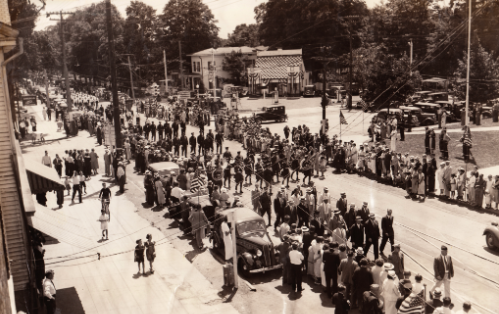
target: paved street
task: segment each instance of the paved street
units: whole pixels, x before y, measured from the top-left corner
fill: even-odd
[[[170,279],[172,275],[193,290],[196,285],[181,274],[196,274],[202,282],[205,277],[209,283],[212,299],[208,304],[228,302],[240,313],[254,313],[264,310],[270,313],[285,313],[308,312],[323,313],[330,312],[332,305],[322,292],[323,288],[313,284],[309,278],[305,279],[305,290],[300,297],[290,292],[290,287],[281,285],[280,270],[258,275],[247,279],[257,290],[251,292],[243,282],[235,295],[228,290],[222,290],[223,280],[220,258],[210,250],[202,252],[194,249],[192,238],[181,233],[176,222],[168,218],[167,210],[158,211],[154,208],[144,208],[143,176],[137,175],[130,164],[127,169],[128,184],[126,194],[113,199],[111,210],[113,214],[111,225],[111,239],[124,236],[123,240],[106,242],[102,247],[92,250],[105,254],[133,249],[135,238],[143,238],[152,231],[141,230],[148,222],[154,222],[154,228],[148,226],[146,230],[156,230],[153,237],[157,239],[167,236],[168,244],[160,245],[156,267],[157,273],[151,276],[131,279],[136,267],[132,261],[132,253],[124,254],[111,258],[113,263],[104,264],[107,258],[81,265],[81,260],[53,265],[57,273],[56,280],[64,287],[75,286],[81,300],[85,299],[81,282],[88,282],[84,274],[91,273],[108,280],[102,281],[114,284],[95,287],[88,283],[85,289],[111,292],[123,284],[133,288],[143,284],[160,286],[178,299],[184,295],[172,287],[176,281]],[[440,254],[440,245],[445,244],[449,247],[449,254],[453,257],[456,275],[452,283],[452,299],[458,310],[464,300],[472,300],[474,313],[495,313],[499,276],[499,254],[486,249],[482,230],[496,217],[478,213],[456,205],[449,205],[430,198],[421,203],[405,198],[405,191],[380,184],[363,177],[345,174],[338,175],[328,171],[325,181],[315,180],[319,191],[327,185],[335,198],[341,192],[346,192],[349,203],[354,203],[360,206],[363,201],[368,201],[371,209],[380,220],[388,207],[394,210],[396,241],[400,242],[406,257],[406,267],[414,274],[421,273],[428,288],[432,287],[433,258]],[[89,138],[87,131],[81,131],[78,137],[35,147],[25,145],[26,158],[38,162],[46,148],[52,156],[68,148],[95,148],[95,138]],[[90,234],[95,234],[94,239],[99,240],[99,225],[96,221],[99,204],[93,197],[85,196],[84,205],[66,206],[59,212],[85,220]],[[288,114],[290,127],[299,123],[304,123],[318,128],[316,121],[321,109],[308,108],[305,115],[300,114],[300,109],[289,109]],[[61,244],[47,246],[48,256],[61,255],[81,250],[63,248],[64,239],[59,239]],[[88,183],[90,195],[98,190],[102,179],[98,175]],[[184,256],[178,263],[179,268],[172,269],[170,257],[178,255],[177,251]],[[229,147],[233,153],[242,149],[239,143],[226,141],[224,145]],[[282,134],[283,124],[268,124],[273,133]],[[82,278],[67,275],[73,268],[79,268]],[[328,116],[333,116],[339,111],[338,107],[328,107]],[[242,196],[243,203],[248,203],[250,194],[248,189]],[[94,208],[92,218],[81,209]],[[103,156],[103,147],[96,147],[99,156]],[[362,130],[353,130],[355,136],[362,136]],[[187,133],[198,131],[188,126]],[[118,301],[108,306],[115,307],[122,303]],[[100,303],[94,299],[94,305],[98,308]],[[269,233],[273,236],[273,228],[268,228]],[[276,237],[272,237],[276,244],[280,241]],[[121,269],[114,275],[112,269]],[[188,260],[194,267],[186,265]],[[93,294],[92,298],[100,299]]]

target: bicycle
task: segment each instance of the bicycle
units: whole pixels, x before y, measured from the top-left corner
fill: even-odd
[[[109,207],[110,203],[110,199],[99,199],[101,202],[102,206],[102,210],[104,210],[105,214],[107,214],[109,218],[109,222],[110,220],[110,211]]]

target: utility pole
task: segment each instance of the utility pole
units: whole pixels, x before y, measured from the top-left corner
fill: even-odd
[[[115,56],[114,45],[114,37],[112,25],[111,4],[111,0],[106,0],[106,18],[108,34],[109,55],[110,63],[111,77],[112,91],[113,101],[112,101],[114,112],[113,116],[114,118],[114,125],[116,141],[116,148],[122,148],[121,133],[120,108],[118,99],[117,88]]]
[[[471,40],[471,20],[472,4],[472,0],[469,0],[469,6],[468,27],[468,38],[467,59],[467,68],[466,89],[466,95],[465,116],[465,125],[468,126],[469,122],[468,116],[469,112],[469,91],[470,69],[470,56],[471,50],[470,52]]]
[[[46,69],[44,69],[44,80],[46,93],[47,101],[47,108],[51,107],[50,106],[50,101],[48,85],[48,77]],[[56,118],[57,120],[57,117]]]
[[[412,70],[413,54],[413,42],[411,38],[409,43],[408,41],[408,43],[410,47],[410,77],[412,77]]]
[[[62,10],[58,12],[48,12],[47,15],[48,18],[51,15],[59,14],[60,18],[59,20],[57,19],[49,19],[52,20],[59,21],[60,23],[62,54],[63,58],[63,73],[65,81],[66,93],[66,100],[68,107],[68,111],[72,111],[72,103],[70,86],[69,81],[68,72],[66,62],[66,53],[65,49],[64,30],[64,20],[63,15],[73,15],[76,13],[72,12],[63,12]]]
[[[165,82],[165,94],[168,93],[168,85],[167,70],[166,53],[164,49],[163,51],[163,60],[164,66]]]
[[[180,39],[178,43],[179,45],[179,73],[181,74],[179,74],[181,81],[181,88],[183,88],[184,84],[183,78],[182,63],[183,65],[182,57],[181,42]]]
[[[133,83],[132,66],[130,58],[130,56],[134,56],[131,54],[123,54],[119,56],[127,56],[128,62],[129,71],[130,75],[130,81],[132,94],[132,98],[134,101],[135,103],[134,87]]]
[[[347,108],[351,109],[352,107],[352,85],[353,65],[353,49],[351,27],[352,22],[347,22],[348,26],[348,31],[350,48],[350,52],[349,73],[349,88],[347,104]],[[347,16],[344,18],[348,21],[351,21],[359,18],[359,16],[358,15],[355,15],[351,16]]]

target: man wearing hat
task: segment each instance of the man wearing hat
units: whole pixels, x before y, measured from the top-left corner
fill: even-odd
[[[276,216],[276,220],[274,224],[274,229],[276,232],[278,226],[281,222],[286,205],[287,201],[286,197],[287,197],[285,189],[284,185],[283,187],[282,185],[280,190],[277,194],[274,200],[274,209]],[[258,184],[256,186],[258,189]]]
[[[306,198],[307,197],[303,196],[300,198],[300,202],[297,207],[297,211],[299,222],[298,221],[298,226],[299,228],[303,225],[309,226],[309,210],[306,202]]]
[[[448,250],[446,246],[442,245],[441,248],[441,255],[434,259],[434,273],[436,282],[430,292],[433,292],[437,287],[441,287],[442,283],[444,286],[444,291],[445,297],[450,297],[450,291],[451,293],[450,285],[452,277],[454,277],[454,273],[452,259],[448,254]]]
[[[367,253],[372,245],[373,246],[375,259],[378,259],[378,248],[380,233],[379,225],[375,218],[375,214],[371,213],[368,220],[364,223],[365,230],[366,244],[364,250]]]
[[[348,202],[346,197],[346,193],[341,193],[341,198],[337,201],[336,206],[337,209],[339,209],[343,217],[344,216],[345,216],[347,209],[348,209],[347,204]]]
[[[405,270],[404,261],[404,255],[400,250],[400,244],[395,244],[394,247],[394,251],[389,255],[388,260],[394,266],[394,270],[396,274],[399,279],[403,279],[404,277],[404,268]]]
[[[263,190],[263,192],[260,197],[261,210],[261,214],[262,218],[267,212],[268,218],[268,225],[266,226],[270,226],[271,224],[271,207],[272,203],[271,198],[268,194],[267,190]]]
[[[357,215],[355,224],[353,224],[350,228],[349,237],[352,244],[352,248],[354,249],[361,248],[364,246],[364,227],[362,224],[362,219],[359,215],[358,217]]]
[[[339,246],[338,242],[333,242],[328,252],[324,251],[323,257],[325,278],[326,286],[326,291],[330,297],[337,292],[338,284],[338,268],[341,262],[338,250]],[[332,290],[331,287],[331,281],[332,283]]]
[[[329,202],[329,198],[324,198],[322,202],[318,207],[318,208],[320,215],[321,224],[326,226],[328,225],[332,215],[332,210],[331,206]],[[330,229],[333,230],[335,229]]]
[[[425,312],[426,314],[430,314],[434,313],[435,309],[436,309],[443,306],[442,297],[442,293],[440,289],[436,288],[430,296],[431,296],[431,300],[426,301]]]
[[[382,255],[384,255],[383,251],[388,240],[390,241],[391,249],[393,252],[394,236],[394,235],[392,210],[387,208],[387,215],[383,217],[381,221],[382,233],[382,239],[380,248],[381,254]]]
[[[352,278],[355,270],[357,269],[358,265],[354,258],[354,252],[350,249],[347,254],[347,258],[342,260],[338,269],[338,273],[340,277],[341,282],[345,285],[346,289],[345,297],[349,300],[353,300],[352,297],[352,285],[353,283]]]
[[[394,271],[390,270],[387,274],[387,278],[385,280],[383,284],[382,293],[384,300],[384,314],[397,314],[397,310],[396,305],[398,298],[401,296],[398,287],[398,283],[395,282],[396,275]]]

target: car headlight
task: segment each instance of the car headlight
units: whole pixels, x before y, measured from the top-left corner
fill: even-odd
[[[256,253],[257,256],[260,257],[262,256],[262,251],[261,250],[257,250]]]

